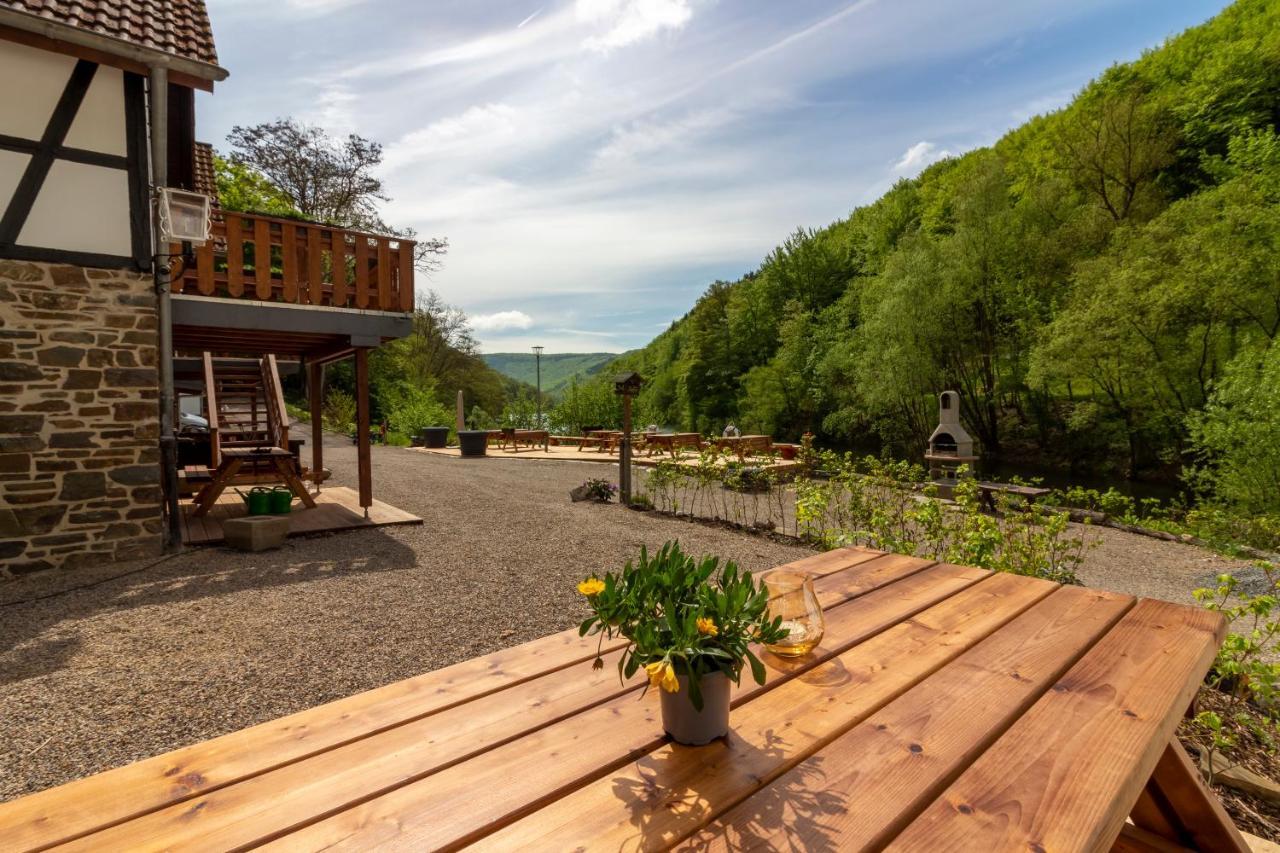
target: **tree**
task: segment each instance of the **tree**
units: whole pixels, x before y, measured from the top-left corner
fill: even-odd
[[[397,229],[382,221],[378,203],[390,200],[375,171],[382,161],[382,145],[353,133],[341,140],[335,139],[318,127],[299,124],[289,117],[251,126],[234,126],[227,139],[232,149],[231,166],[261,175],[301,216],[315,221],[412,239],[417,238],[414,229]],[[436,272],[448,247],[447,238],[431,238],[416,241],[415,264],[424,272]]]
[[[1064,118],[1057,140],[1063,160],[1080,188],[1095,198],[1116,222],[1124,221],[1138,210],[1148,213],[1157,206],[1156,176],[1175,159],[1175,136],[1168,119],[1136,82],[1119,86],[1104,86],[1090,93],[1071,108]]]
[[[1244,513],[1280,513],[1280,345],[1273,341],[1266,345],[1250,346],[1232,361],[1214,390],[1208,405],[1191,419],[1191,435],[1201,461],[1195,472],[1195,479],[1204,490]]]

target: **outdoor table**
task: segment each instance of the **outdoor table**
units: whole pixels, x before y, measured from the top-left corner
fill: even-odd
[[[618,681],[618,643],[606,644],[606,666],[592,670],[597,638],[566,631],[0,805],[0,850],[57,846],[83,850],[388,849],[594,850],[744,848],[1035,851],[1167,849],[1246,850],[1240,837],[1173,737],[1225,633],[1223,617],[1202,609],[860,549],[842,549],[806,558],[788,567],[813,572],[826,619],[826,636],[813,654],[790,661],[764,654],[768,678],[763,688],[746,676],[734,691],[730,736],[701,748],[675,745],[662,734],[657,695]]]
[[[674,458],[678,457],[680,448],[701,449],[701,435],[697,433],[651,433],[643,435],[649,449],[649,456],[657,455],[664,449]]]
[[[294,468],[294,455],[288,451],[277,447],[257,448],[229,448],[221,451],[219,464],[213,474],[212,480],[199,491],[194,500],[194,517],[204,516],[216,503],[226,487],[234,482],[236,475],[245,462],[270,461],[280,478],[307,508],[315,508],[315,501],[297,475]]]

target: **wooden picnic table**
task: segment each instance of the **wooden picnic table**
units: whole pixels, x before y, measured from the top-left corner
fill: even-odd
[[[528,445],[528,450],[536,450],[539,444],[544,452],[549,452],[550,434],[548,430],[512,429],[504,429],[500,449],[508,452],[521,453],[520,446],[522,442]]]
[[[773,444],[771,436],[764,435],[725,436],[714,439],[714,444],[717,448],[731,450],[737,455],[740,461],[744,460],[746,456],[757,452],[766,454],[772,451]]]
[[[880,849],[923,851],[1246,850],[1240,837],[1173,735],[1225,633],[1223,617],[1201,609],[860,549],[842,549],[806,558],[789,567],[813,572],[827,622],[825,638],[812,655],[789,661],[766,655],[766,686],[746,678],[734,691],[730,737],[703,747],[680,747],[662,735],[657,695],[640,695],[640,678],[622,686],[615,666],[619,644],[606,645],[606,667],[592,670],[597,639],[566,631],[0,805],[0,850],[63,846],[70,850],[383,849],[593,850],[652,849]]]
[[[702,446],[702,435],[693,431],[692,433],[643,433],[643,439],[651,457],[665,450],[675,459],[681,448],[689,448],[695,450],[700,450]]]
[[[229,448],[221,451],[219,464],[212,476],[212,480],[199,491],[194,499],[194,517],[201,517],[209,512],[227,486],[236,481],[237,474],[246,462],[269,461],[275,469],[277,477],[309,508],[314,508],[317,504],[294,469],[294,455],[288,451],[277,447],[256,448]]]

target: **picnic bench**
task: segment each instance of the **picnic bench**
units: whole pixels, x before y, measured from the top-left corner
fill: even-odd
[[[994,482],[978,482],[980,504],[994,514],[997,510],[997,495],[1005,494],[1021,498],[1025,504],[1031,504],[1040,498],[1050,494],[1051,490],[1047,488]]]
[[[643,439],[649,456],[660,454],[664,450],[668,452],[672,458],[677,458],[680,449],[685,448],[696,450],[701,450],[703,443],[701,434],[694,432],[688,433],[645,433]]]
[[[294,466],[294,455],[287,450],[276,447],[230,448],[221,450],[219,466],[213,472],[211,480],[199,490],[194,499],[194,517],[201,517],[208,513],[226,488],[237,480],[237,474],[246,463],[269,463],[274,470],[276,479],[286,484],[293,493],[309,508],[315,508],[315,501],[296,472]]]
[[[827,634],[813,654],[788,661],[762,653],[768,672],[763,688],[746,676],[734,690],[730,736],[703,747],[677,746],[662,734],[656,693],[640,695],[643,677],[620,684],[616,667],[619,643],[605,644],[605,669],[592,669],[597,640],[570,630],[330,703],[0,805],[0,850],[65,846],[70,850],[382,849],[427,850],[793,849],[949,851],[1246,850],[1240,836],[1173,736],[1225,634],[1224,618],[1207,610],[851,547],[815,555],[787,566],[814,574]]]
[[[521,452],[521,443],[527,444],[529,450],[535,450],[540,445],[544,452],[549,452],[550,432],[545,430],[511,429],[504,429],[500,449],[509,452],[517,453]]]
[[[713,442],[717,448],[730,450],[734,452],[740,461],[744,460],[748,455],[771,453],[773,446],[772,437],[765,435],[746,435],[716,438]]]

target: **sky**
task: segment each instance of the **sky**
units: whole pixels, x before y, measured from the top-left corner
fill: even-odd
[[[1031,116],[1058,108],[1109,64],[1130,59],[1222,9],[1220,0],[425,0],[207,0],[221,63],[232,75],[198,103],[198,137],[225,151],[229,129],[288,116],[336,134],[358,133],[385,145],[380,175],[391,198],[384,219],[451,242],[443,269],[416,282],[467,312],[483,351],[617,352],[643,345],[687,311],[713,280],[734,280],[753,269],[795,228],[823,227],[940,158],[988,144]]]

